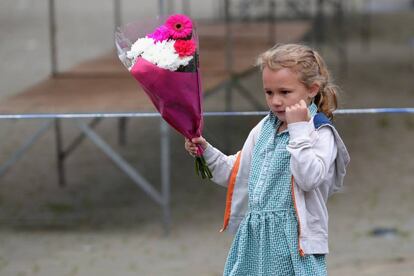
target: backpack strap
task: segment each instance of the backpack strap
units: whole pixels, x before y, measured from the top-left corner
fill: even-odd
[[[319,112],[314,116],[313,121],[315,129],[317,129],[324,125],[328,125],[327,124],[332,126],[332,123],[330,119],[322,112]]]

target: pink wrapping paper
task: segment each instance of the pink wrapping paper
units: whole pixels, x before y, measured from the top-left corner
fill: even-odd
[[[193,138],[201,136],[203,121],[201,103],[202,96],[199,70],[195,72],[173,72],[156,66],[142,58],[138,58],[136,62],[132,67],[130,72],[140,84],[156,108],[164,119],[176,130],[190,140]],[[203,153],[202,147],[199,147],[199,156]]]

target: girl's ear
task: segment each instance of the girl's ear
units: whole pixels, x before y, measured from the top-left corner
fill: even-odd
[[[314,83],[310,86],[309,90],[309,94],[310,98],[311,98],[315,97],[318,93],[320,88],[320,85],[316,83]]]

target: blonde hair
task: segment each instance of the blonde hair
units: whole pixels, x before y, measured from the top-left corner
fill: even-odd
[[[257,64],[262,70],[266,67],[272,70],[277,70],[283,68],[289,68],[298,73],[299,79],[308,89],[315,83],[319,85],[319,90],[317,94],[313,99],[318,108],[318,112],[323,112],[328,118],[333,119],[333,111],[338,107],[337,96],[340,90],[332,81],[327,67],[324,61],[318,52],[307,46],[298,44],[277,44],[270,49],[260,55],[257,60]]]

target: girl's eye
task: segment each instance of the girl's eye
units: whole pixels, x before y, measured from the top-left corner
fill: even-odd
[[[284,94],[288,94],[291,92],[288,90],[282,90],[281,93]]]
[[[264,92],[268,95],[271,95],[272,93],[272,91],[268,90],[267,90]]]

